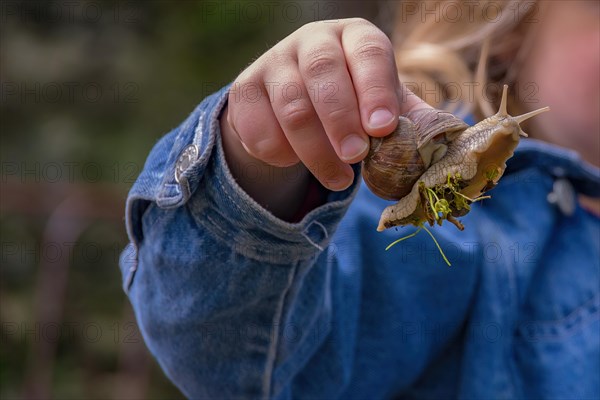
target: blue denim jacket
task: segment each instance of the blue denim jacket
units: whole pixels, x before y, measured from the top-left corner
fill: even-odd
[[[467,229],[461,233],[450,223],[433,231],[453,266],[447,267],[430,237],[424,232],[385,251],[386,244],[415,230],[411,228],[375,232],[380,212],[390,203],[373,196],[358,177],[347,191],[328,193],[327,203],[306,215],[300,223],[288,223],[274,217],[245,194],[230,175],[221,146],[218,119],[229,91],[227,86],[203,101],[183,124],[157,142],[127,200],[126,223],[131,242],[120,257],[125,289],[132,303],[145,341],[170,379],[190,398],[364,399],[399,398],[570,398],[600,398],[600,220],[573,203],[573,191],[561,191],[553,205],[547,198],[560,181],[580,193],[600,197],[600,172],[566,150],[533,140],[522,140],[499,185],[491,193],[492,199],[474,205],[472,212],[462,219]]]

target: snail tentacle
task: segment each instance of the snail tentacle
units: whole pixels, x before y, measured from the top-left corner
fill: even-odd
[[[512,155],[519,142],[520,137],[526,136],[519,123],[549,110],[548,106],[513,118],[507,111],[507,94],[508,86],[504,85],[501,103],[497,113],[470,127],[451,114],[438,110],[422,110],[400,118],[398,129],[381,143],[376,150],[371,151],[363,164],[363,178],[373,192],[387,199],[399,200],[395,204],[384,209],[377,228],[378,232],[394,226],[412,225],[421,226],[426,222],[433,224],[434,220],[441,224],[443,218],[463,230],[463,226],[455,217],[464,215],[470,211],[469,203],[482,199],[482,194],[494,187],[502,176],[506,167],[505,163]],[[445,203],[431,204],[431,197],[423,195],[423,190],[431,189],[439,202],[443,199]]]

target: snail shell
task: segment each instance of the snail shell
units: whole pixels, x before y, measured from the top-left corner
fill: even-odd
[[[421,226],[426,222],[441,224],[444,219],[452,222],[460,229],[465,228],[454,218],[466,214],[470,208],[451,203],[452,198],[441,197],[447,204],[439,208],[424,194],[428,189],[441,194],[452,185],[454,192],[449,194],[462,201],[466,200],[469,204],[494,186],[502,176],[506,167],[505,163],[512,155],[521,137],[527,136],[520,126],[522,122],[550,109],[546,107],[518,116],[510,116],[507,111],[507,94],[508,86],[504,85],[500,107],[497,113],[470,127],[450,114],[439,110],[424,111],[420,114],[409,114],[401,118],[397,131],[383,139],[374,139],[369,153],[363,165],[363,176],[369,188],[375,193],[387,199],[400,200],[383,210],[377,230],[381,231],[394,226],[412,225]],[[450,186],[451,178],[456,181]],[[440,212],[445,206],[448,210]]]
[[[450,113],[434,109],[422,109],[409,112],[405,116],[401,116],[396,130],[386,137],[380,138],[370,137],[371,144],[369,154],[365,157],[362,167],[362,172],[365,182],[372,192],[381,197],[388,200],[398,200],[407,195],[423,173],[435,162],[442,158],[446,153],[448,144],[459,134],[470,126]]]

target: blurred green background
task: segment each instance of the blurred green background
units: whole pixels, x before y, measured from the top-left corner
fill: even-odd
[[[269,1],[2,1],[0,9],[0,145],[1,167],[0,218],[0,398],[27,398],[170,399],[183,397],[168,381],[144,346],[129,304],[121,288],[118,255],[127,242],[123,220],[126,193],[140,171],[151,147],[162,135],[180,123],[204,97],[231,81],[243,68],[273,44],[308,21],[361,15],[383,26],[390,21],[389,3],[352,1]]]

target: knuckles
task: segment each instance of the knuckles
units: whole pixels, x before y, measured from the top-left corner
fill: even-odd
[[[390,97],[390,86],[385,86],[379,83],[374,83],[366,82],[366,84],[359,89],[357,94],[364,98],[381,99],[386,99]]]
[[[383,58],[388,59],[393,57],[393,46],[388,36],[376,27],[373,26],[368,28],[360,35],[360,39],[356,43],[352,52],[353,57],[354,57],[360,61],[365,60],[369,60],[373,58]]]
[[[258,141],[250,139],[244,139],[244,144],[248,153],[255,158],[269,164],[282,167],[292,165],[298,162],[298,158],[289,148],[289,147],[283,138],[274,135],[266,139]]]
[[[353,117],[357,115],[358,110],[350,105],[341,105],[340,107],[334,108],[328,111],[327,115],[327,119],[335,124],[340,123],[347,121],[352,121]]]
[[[347,26],[356,26],[368,28],[375,28],[377,29],[375,25],[368,20],[364,18],[358,17],[352,17],[354,18],[349,18],[345,20],[347,22]]]
[[[370,61],[374,59],[383,58],[389,58],[393,54],[392,51],[391,42],[388,46],[385,42],[369,40],[361,44],[353,50],[352,54],[354,58],[358,61]]]
[[[279,118],[282,126],[291,130],[298,130],[308,125],[315,116],[312,108],[307,104],[301,104],[305,102],[297,100],[298,101],[293,101],[283,105],[279,113]]]
[[[302,63],[302,73],[310,79],[317,79],[321,77],[329,75],[341,66],[340,58],[334,56],[332,51],[324,47],[320,47],[314,49],[304,57],[306,61]]]
[[[360,38],[350,52],[354,62],[358,63],[384,59],[393,60],[393,48],[389,38],[372,23],[362,18],[352,18],[326,24],[325,21],[307,23],[287,38],[275,45],[241,73],[233,83],[246,90],[254,90],[265,91],[263,79],[272,72],[296,67],[301,75],[307,79],[316,80],[330,75],[342,68],[346,68],[346,60],[338,44],[323,41],[315,43],[306,54],[297,54],[299,41],[310,41],[317,31],[343,33],[346,28],[358,29]],[[298,158],[284,136],[274,133],[266,139],[259,140],[258,132],[252,132],[247,121],[244,125],[245,132],[237,131],[248,151],[253,157],[270,164],[280,166],[288,166],[299,162]],[[284,131],[298,131],[311,126],[318,117],[307,93],[302,93],[299,97],[275,96],[272,106],[279,123]],[[351,119],[359,111],[351,107],[340,104],[339,107],[328,110],[326,118],[335,125]],[[361,93],[370,96],[380,96],[390,89],[374,82],[365,88],[357,88]],[[244,97],[245,92],[233,96],[230,91],[229,98],[230,107],[238,102],[250,103],[250,100]],[[246,115],[248,106],[255,106],[247,104],[237,110]],[[228,114],[230,125],[235,128],[234,119]],[[299,87],[306,91],[304,83],[299,81]],[[260,118],[258,110],[251,118]]]

